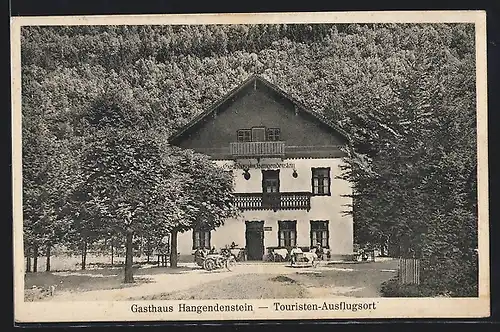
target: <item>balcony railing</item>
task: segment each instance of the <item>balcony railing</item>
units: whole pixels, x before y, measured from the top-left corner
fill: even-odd
[[[264,141],[262,142],[234,142],[230,143],[230,154],[234,157],[257,157],[255,158],[264,157],[284,157],[285,153],[285,141]]]
[[[305,210],[309,211],[311,207],[311,192],[283,192],[281,193],[241,193],[235,194],[235,202],[236,206],[243,210]]]

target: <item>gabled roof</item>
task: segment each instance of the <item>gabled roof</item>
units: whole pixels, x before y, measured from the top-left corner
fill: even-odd
[[[237,95],[242,91],[251,86],[258,83],[268,88],[281,97],[287,100],[294,105],[299,112],[301,111],[312,116],[317,121],[331,128],[349,142],[352,142],[351,137],[341,128],[339,126],[318,113],[310,110],[300,102],[289,94],[283,90],[260,76],[252,75],[243,82],[240,85],[229,92],[222,98],[205,111],[198,115],[168,139],[171,144],[178,140],[191,129],[215,112],[224,105],[232,102]]]

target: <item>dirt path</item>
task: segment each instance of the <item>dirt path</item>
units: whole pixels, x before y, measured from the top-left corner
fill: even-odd
[[[347,266],[319,266],[315,268],[291,268],[283,264],[240,264],[231,271],[224,270],[209,272],[199,269],[195,269],[172,273],[151,270],[145,269],[136,274],[137,279],[146,279],[147,282],[138,283],[134,286],[115,289],[84,291],[69,291],[57,293],[52,297],[46,298],[47,301],[108,301],[127,300],[131,298],[138,298],[186,290],[198,287],[206,283],[223,280],[227,278],[249,274],[298,275],[304,274],[304,280],[314,274],[319,273],[335,274],[327,285],[308,285],[307,289],[312,297],[339,296],[367,296],[377,296],[380,276],[382,271],[388,267],[382,262],[374,265],[354,264]],[[372,281],[370,278],[351,281],[353,276],[360,276],[369,275],[370,273],[378,275]],[[393,275],[395,270],[389,270],[383,274],[384,279]]]
[[[138,283],[133,286],[116,289],[85,291],[65,291],[57,293],[53,296],[45,299],[47,301],[109,301],[124,300],[146,296],[183,290],[199,286],[205,283],[220,280],[238,275],[243,275],[248,273],[267,274],[285,274],[296,273],[296,270],[288,267],[283,264],[242,264],[237,266],[231,271],[224,270],[208,272],[200,269],[195,269],[172,274],[167,273],[163,274],[159,273],[149,274],[143,271],[135,277],[138,279],[147,280],[147,282]]]

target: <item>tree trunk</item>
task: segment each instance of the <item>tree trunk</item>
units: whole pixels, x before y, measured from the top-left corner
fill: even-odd
[[[82,255],[81,270],[85,270],[86,268],[86,264],[87,246],[87,238],[84,238],[83,241],[82,251]]]
[[[124,282],[127,283],[134,283],[132,266],[133,264],[133,233],[131,230],[127,230],[126,239],[126,247],[125,268],[125,277]]]
[[[115,265],[114,264],[114,246],[113,239],[111,239],[111,266]]]
[[[31,249],[29,246],[26,251],[26,272],[31,272]]]
[[[170,267],[173,268],[177,268],[177,263],[178,259],[177,252],[177,237],[178,233],[177,230],[172,230],[171,233],[171,241],[170,260]]]
[[[51,267],[50,265],[51,251],[51,244],[49,243],[47,244],[46,253],[46,270],[47,272],[50,271]]]
[[[37,272],[38,258],[38,245],[36,245],[34,246],[33,259],[33,272]]]

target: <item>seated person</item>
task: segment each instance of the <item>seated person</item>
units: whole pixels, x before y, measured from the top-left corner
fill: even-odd
[[[195,250],[194,255],[194,259],[197,264],[201,264],[203,260],[204,260],[208,253],[208,250],[205,248],[201,248],[199,247]]]
[[[301,249],[296,245],[291,250],[290,255],[292,264],[295,263],[296,263],[297,255],[297,254],[301,254],[303,253]]]
[[[273,250],[275,261],[281,261],[279,262],[286,261],[288,254],[288,250],[285,248],[278,248]]]
[[[314,251],[317,256],[319,260],[322,260],[324,255],[324,250],[321,245],[320,243],[317,243],[316,247],[313,249],[315,249]]]

